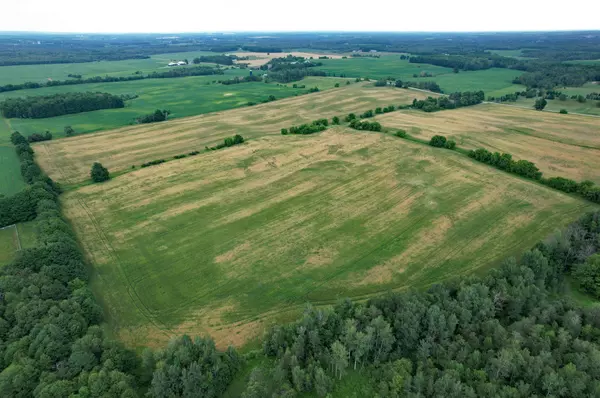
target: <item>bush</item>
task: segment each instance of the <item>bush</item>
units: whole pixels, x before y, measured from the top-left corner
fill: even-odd
[[[401,138],[406,138],[408,135],[406,131],[401,129],[394,134],[394,135]]]
[[[357,118],[355,114],[353,113],[348,114],[344,119],[347,122],[351,122],[351,121],[356,119]]]
[[[70,126],[65,126],[64,128],[64,132],[67,137],[71,136],[75,134],[75,130]]]
[[[456,144],[454,140],[448,140],[445,145],[445,148],[453,150],[456,146]]]
[[[339,117],[335,116],[332,119],[332,124],[334,125],[338,125],[340,124],[340,120]]]
[[[434,135],[430,140],[429,145],[435,147],[445,147],[446,145],[447,140],[446,137],[438,135]]]
[[[545,99],[541,98],[535,101],[534,107],[535,109],[540,111],[544,109],[546,107],[547,103],[547,102]]]
[[[138,118],[137,121],[139,123],[150,123],[163,121],[167,120],[167,116],[171,113],[167,110],[162,110],[157,109],[154,113],[143,116]]]
[[[559,113],[562,114],[568,114],[568,111],[565,109],[561,109]]]
[[[97,162],[95,162],[92,167],[91,170],[90,174],[93,181],[97,183],[105,181],[109,179],[110,178],[108,170],[101,164]]]
[[[291,134],[306,135],[315,133],[323,131],[327,128],[328,124],[328,119],[319,119],[314,121],[309,124],[303,124],[299,126],[293,126],[288,129],[282,129],[281,132],[284,135]]]

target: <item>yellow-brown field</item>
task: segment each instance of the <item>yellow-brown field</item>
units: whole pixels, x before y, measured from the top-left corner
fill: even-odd
[[[99,161],[113,173],[130,169],[132,165],[138,166],[142,163],[172,156],[196,150],[201,151],[207,146],[213,146],[228,136],[240,134],[249,139],[270,134],[280,134],[280,129],[321,118],[342,117],[351,112],[362,112],[380,106],[408,104],[415,98],[421,99],[427,96],[423,93],[404,89],[371,87],[361,83],[317,93],[295,97],[255,106],[148,125],[138,125],[111,131],[46,142],[35,146],[37,160],[44,170],[55,180],[62,183],[76,183],[89,179],[89,171],[93,162]]]
[[[524,159],[534,162],[547,177],[561,176],[579,181],[588,179],[600,184],[600,118],[590,116],[557,114],[495,104],[483,104],[475,106],[448,111],[429,113],[418,111],[407,111],[395,112],[379,116],[375,118],[385,127],[403,129],[413,136],[428,139],[437,134],[446,136],[455,140],[458,146],[469,149],[484,148],[493,151],[510,153],[517,159]]]
[[[163,345],[172,335],[210,333],[220,346],[242,343],[260,333],[267,323],[299,310],[308,300],[319,305],[347,296],[359,298],[392,289],[419,287],[493,265],[510,254],[517,254],[591,208],[591,204],[481,164],[455,152],[430,147],[378,133],[357,132],[344,127],[333,127],[323,133],[309,136],[269,135],[252,139],[245,144],[130,172],[102,184],[88,185],[62,195],[63,206],[94,268],[92,285],[101,298],[115,332],[129,345]],[[208,127],[188,127],[184,120],[146,128],[148,136],[134,129],[53,143],[74,156],[85,148],[104,162],[110,158],[101,151],[123,148],[131,158],[138,151],[165,151],[163,137],[205,137],[216,133]],[[282,126],[303,117],[309,104],[301,101],[296,115],[262,111],[255,114],[263,123],[255,122],[257,131],[270,132],[269,123]],[[250,115],[229,114],[228,123],[251,121]],[[186,120],[192,126],[202,125],[205,117]],[[344,111],[361,109],[354,101]],[[395,91],[376,91],[386,96]],[[87,148],[80,141],[95,143]],[[124,138],[138,136],[130,143]]]

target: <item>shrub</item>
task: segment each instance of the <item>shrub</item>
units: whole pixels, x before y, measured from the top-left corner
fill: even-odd
[[[97,162],[95,162],[92,167],[90,173],[90,175],[93,181],[97,183],[105,181],[109,179],[110,178],[109,173],[109,171],[101,164]]]
[[[361,119],[373,117],[376,114],[372,111],[374,110],[368,110],[359,116]]]
[[[340,84],[339,83],[335,83],[334,87],[336,88],[340,87]]]
[[[534,108],[540,111],[544,109],[546,107],[547,103],[546,99],[542,98],[535,100]]]
[[[408,136],[406,131],[401,129],[394,134],[394,135],[401,138],[406,138]]]
[[[375,122],[361,121],[355,119],[355,120],[351,121],[349,125],[352,128],[358,130],[372,131],[376,131],[378,132],[382,131],[382,127],[380,123],[379,122]]]
[[[46,141],[52,139],[52,134],[48,131],[47,130],[44,134],[38,133],[34,133],[30,135],[27,137],[27,141],[31,143],[36,142]]]
[[[436,147],[445,147],[446,145],[447,140],[446,137],[438,135],[436,135],[432,137],[429,143],[429,145]]]
[[[338,125],[340,124],[340,120],[339,117],[335,116],[332,119],[332,124],[334,125]]]
[[[67,137],[71,136],[75,134],[75,130],[70,126],[65,126],[64,128],[64,132]]]
[[[351,113],[347,115],[344,120],[347,122],[351,122],[351,121],[356,119],[356,115],[353,113]]]
[[[559,113],[562,114],[568,114],[568,111],[565,109],[561,109]]]
[[[453,150],[456,146],[456,144],[454,140],[448,140],[445,145],[445,148]]]

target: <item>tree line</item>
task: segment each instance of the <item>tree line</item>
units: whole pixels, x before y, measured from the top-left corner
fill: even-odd
[[[349,123],[349,127],[354,128],[352,129],[359,130],[382,132],[382,127],[380,123],[375,121],[374,122],[364,121],[359,121],[358,119],[354,119]]]
[[[119,96],[107,93],[95,92],[75,92],[71,93],[62,93],[45,96],[39,96],[20,98],[9,98],[0,103],[0,111],[5,118],[44,118],[91,111],[102,109],[108,109],[123,108],[125,105],[123,98]]]
[[[329,123],[327,119],[319,119],[308,123],[297,126],[293,126],[288,129],[284,128],[281,129],[281,134],[284,135],[293,134],[306,135],[315,133],[323,131],[327,129]]]
[[[579,183],[573,180],[561,177],[543,178],[543,174],[532,162],[524,160],[514,161],[511,154],[495,152],[491,152],[485,149],[481,148],[469,151],[469,157],[481,162],[491,165],[502,170],[528,178],[536,180],[550,187],[567,193],[576,194],[586,199],[596,203],[600,203],[600,187],[596,186],[592,181],[584,181]]]
[[[203,66],[192,67],[173,69],[163,72],[153,72],[147,75],[138,74],[130,76],[98,76],[87,78],[82,78],[63,80],[50,80],[44,83],[31,82],[27,82],[19,84],[8,84],[0,87],[0,92],[16,91],[18,90],[69,85],[96,83],[102,83],[121,82],[148,79],[163,78],[173,78],[191,76],[218,75],[224,74],[224,71],[218,68]]]
[[[276,362],[274,366],[257,367],[252,371],[243,397],[288,396],[311,393],[324,397],[333,390],[337,381],[359,371],[368,382],[355,385],[356,396],[473,398],[478,397],[591,397],[600,395],[600,307],[581,308],[563,295],[566,288],[565,274],[580,267],[600,245],[600,212],[586,215],[563,231],[538,244],[517,261],[512,257],[483,277],[463,276],[434,286],[423,292],[390,293],[361,303],[344,300],[332,307],[315,309],[309,305],[295,323],[273,326],[264,339],[262,351]]]
[[[262,77],[253,75],[248,75],[250,76],[240,77],[236,77],[231,79],[218,81],[222,84],[225,85],[229,85],[243,83],[254,82],[263,81]]]
[[[452,93],[447,96],[443,96],[435,98],[429,97],[424,100],[420,100],[414,99],[412,106],[413,108],[422,110],[426,112],[432,112],[447,109],[452,109],[479,104],[485,99],[485,95],[483,91],[474,91],[472,92],[458,92]]]
[[[515,58],[507,57],[486,53],[482,54],[456,55],[429,54],[431,55],[414,55],[409,57],[409,63],[421,63],[462,70],[467,71],[483,70],[493,68],[508,68],[519,64],[521,62]]]
[[[233,65],[237,58],[236,56],[228,55],[220,54],[222,55],[207,55],[196,57],[191,61],[195,64],[203,63],[214,63],[224,65]]]

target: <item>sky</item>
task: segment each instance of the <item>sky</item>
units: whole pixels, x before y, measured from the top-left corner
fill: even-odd
[[[529,30],[600,30],[600,0],[577,0],[571,8],[568,3],[550,0],[509,0],[493,1],[471,0],[439,0],[417,1],[387,0],[372,1],[342,0],[303,0],[299,1],[281,0],[244,1],[236,0],[178,0],[174,1],[106,0],[99,1],[79,0],[1,0],[2,17],[0,24],[0,31],[14,31],[132,33],[150,32],[155,33],[261,31],[514,31]]]

